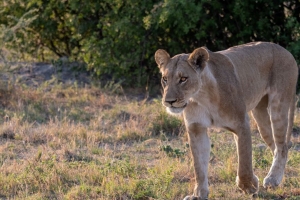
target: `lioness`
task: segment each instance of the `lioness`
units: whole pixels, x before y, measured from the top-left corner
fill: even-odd
[[[288,147],[292,130],[295,102],[295,96],[298,68],[295,60],[289,52],[279,45],[265,42],[254,42],[233,47],[223,51],[213,52],[204,47],[196,49],[190,54],[180,54],[171,58],[165,50],[158,49],[155,54],[155,59],[162,74],[161,84],[164,90],[162,102],[170,113],[182,113],[187,130],[194,164],[196,182],[193,196],[188,196],[184,199],[207,199],[209,194],[208,185],[208,167],[210,151],[210,143],[207,133],[207,128],[212,126],[224,128],[233,132],[238,151],[238,167],[236,181],[238,187],[246,193],[253,194],[258,193],[258,178],[254,175],[252,167],[252,154],[251,133],[249,123],[248,111],[252,111],[252,115],[255,119],[261,136],[273,153],[273,162],[269,172],[263,182],[264,187],[274,187],[279,185],[282,180],[287,159]]]

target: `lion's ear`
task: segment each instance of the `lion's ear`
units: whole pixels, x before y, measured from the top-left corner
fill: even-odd
[[[170,56],[165,50],[161,49],[160,49],[156,51],[155,56],[155,60],[159,68],[161,68],[162,65],[166,65],[168,62],[170,58]]]
[[[206,63],[209,59],[209,55],[207,49],[203,47],[202,47],[194,50],[190,55],[188,59],[189,64],[193,67],[196,71],[200,69],[201,71],[206,65]]]

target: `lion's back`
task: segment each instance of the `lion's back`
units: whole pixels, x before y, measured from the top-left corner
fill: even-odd
[[[244,100],[247,106],[247,110],[251,110],[258,102],[274,85],[280,83],[280,88],[276,87],[282,90],[290,84],[291,80],[296,80],[297,78],[298,71],[296,62],[293,56],[285,49],[277,44],[266,42],[255,42],[233,47],[223,51],[217,52],[225,56],[230,60],[234,67],[235,72],[243,93]]]

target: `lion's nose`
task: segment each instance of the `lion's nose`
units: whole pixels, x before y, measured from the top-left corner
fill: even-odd
[[[171,105],[177,101],[177,99],[166,99],[165,102],[170,104]]]

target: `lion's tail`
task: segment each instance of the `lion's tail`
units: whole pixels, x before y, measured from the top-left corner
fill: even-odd
[[[294,113],[296,105],[296,104],[298,101],[298,99],[296,95],[295,96],[292,100],[290,104],[289,113],[288,130],[287,128],[286,142],[288,146],[288,148],[291,148],[292,144],[291,139],[292,132],[294,119]]]

